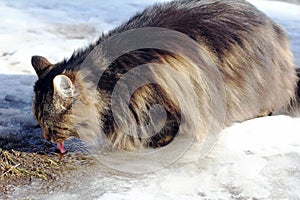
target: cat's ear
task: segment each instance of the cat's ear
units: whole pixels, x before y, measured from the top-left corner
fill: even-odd
[[[53,85],[55,93],[59,95],[61,97],[65,99],[66,98],[68,98],[73,97],[74,93],[74,88],[73,84],[71,80],[68,76],[64,75],[57,75],[53,80]]]
[[[41,56],[33,56],[31,59],[31,63],[36,72],[38,76],[39,78],[45,71],[53,66],[47,59]]]

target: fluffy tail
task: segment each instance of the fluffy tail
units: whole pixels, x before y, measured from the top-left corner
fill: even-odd
[[[299,117],[300,115],[300,68],[296,68],[296,71],[298,79],[297,87],[295,93],[296,93],[295,97],[296,98],[291,100],[290,104],[287,109],[287,113],[285,114],[287,114],[294,117]]]

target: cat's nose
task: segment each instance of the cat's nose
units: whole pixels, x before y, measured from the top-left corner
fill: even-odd
[[[45,132],[43,135],[45,140],[46,139],[48,141],[52,140],[51,139],[49,136],[49,134],[45,134]]]
[[[49,133],[47,129],[43,130],[43,135],[45,140],[50,141],[51,139]]]

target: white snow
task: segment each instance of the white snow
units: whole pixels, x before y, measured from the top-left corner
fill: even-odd
[[[197,153],[197,146],[192,146],[181,159],[164,169],[149,174],[137,175],[125,174],[108,169],[100,165],[92,170],[81,171],[76,175],[67,177],[60,181],[68,183],[69,187],[50,187],[49,191],[44,190],[50,186],[44,186],[38,182],[25,187],[19,187],[10,195],[12,199],[22,199],[26,197],[34,199],[177,199],[300,199],[300,137],[299,130],[300,118],[293,118],[286,116],[273,116],[251,120],[237,124],[224,130],[216,146],[206,158],[201,158]],[[72,1],[49,0],[45,1],[33,0],[29,1],[17,0],[1,0],[0,5],[0,103],[7,97],[22,99],[26,105],[30,106],[33,94],[32,89],[34,82],[34,71],[29,63],[32,55],[43,55],[54,63],[66,57],[70,56],[74,49],[84,46],[97,39],[101,32],[105,32],[126,20],[136,12],[155,2],[155,0],[124,0],[96,1],[92,0]],[[248,0],[285,27],[290,37],[296,61],[300,65],[300,6],[283,2],[260,0]],[[1,115],[8,115],[0,110],[1,121],[6,121]],[[23,114],[20,118],[25,118],[29,114]]]

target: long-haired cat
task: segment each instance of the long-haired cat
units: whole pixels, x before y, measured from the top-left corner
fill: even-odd
[[[208,126],[211,121],[217,121],[221,124],[229,125],[237,121],[242,121],[276,112],[289,106],[291,102],[295,99],[298,80],[287,36],[281,27],[249,3],[243,0],[185,0],[163,3],[154,5],[137,14],[120,26],[101,36],[98,41],[83,49],[76,51],[70,58],[52,65],[46,58],[39,56],[32,56],[32,64],[38,76],[34,89],[35,95],[33,110],[35,117],[41,126],[46,139],[58,143],[60,151],[64,153],[63,141],[69,138],[82,136],[78,131],[88,135],[101,134],[110,141],[114,147],[122,149],[132,149],[144,147],[160,147],[169,144],[176,136],[183,122],[199,128],[193,132],[200,141],[204,134],[210,134]],[[142,48],[127,52],[108,64],[109,54],[98,52],[100,59],[96,62],[97,68],[105,70],[99,79],[96,90],[91,89],[87,71],[80,66],[92,51],[106,40],[126,31],[149,27],[154,27],[167,29],[184,34],[199,45],[199,51],[176,49],[164,50],[152,48]],[[158,69],[157,73],[145,72],[153,81],[157,81],[162,84],[147,84],[137,89],[131,96],[129,105],[121,105],[117,108],[122,114],[113,117],[112,108],[112,101],[113,89],[121,78],[136,67],[147,63],[166,64],[180,74],[182,79],[191,82],[195,99],[185,98],[186,90],[184,83]],[[155,105],[161,105],[166,111],[166,120],[162,129],[155,134],[145,137],[146,132],[138,127],[149,124],[149,109]],[[212,111],[216,105],[220,112],[225,109],[226,115],[224,121],[215,116]],[[197,54],[201,65],[188,56]],[[178,95],[175,99],[170,91],[174,86]],[[212,68],[218,69],[219,76],[212,72]],[[218,93],[219,86],[221,82],[223,94]],[[115,123],[118,116],[122,123]],[[193,115],[199,111],[199,117]],[[219,98],[224,95],[224,102]],[[178,104],[183,101],[183,108]],[[173,40],[175,47],[177,41]],[[195,101],[200,107],[195,106]]]

